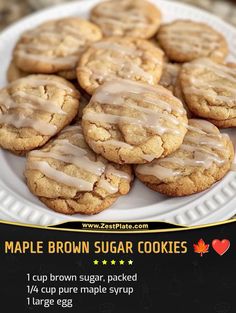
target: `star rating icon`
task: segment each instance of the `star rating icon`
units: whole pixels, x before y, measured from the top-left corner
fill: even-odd
[[[122,259],[118,260],[112,259],[113,260],[108,260],[104,259],[99,261],[100,260],[95,259],[94,261],[93,259],[93,264],[96,266],[100,265],[105,266],[111,265],[113,266],[118,265],[122,266],[127,265],[133,265],[134,260],[128,260],[126,261]]]

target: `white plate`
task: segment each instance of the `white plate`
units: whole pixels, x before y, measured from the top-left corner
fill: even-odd
[[[236,212],[236,173],[230,173],[219,183],[215,185],[209,190],[200,194],[181,198],[168,198],[157,193],[153,192],[137,181],[129,195],[121,198],[110,208],[95,216],[86,217],[78,214],[72,217],[55,213],[47,208],[35,197],[30,193],[24,181],[23,172],[25,162],[24,158],[17,157],[1,149],[0,154],[0,219],[5,220],[29,224],[44,225],[50,225],[72,220],[101,221],[132,221],[137,220],[148,221],[164,221],[184,225],[196,225],[212,223],[225,220],[233,216]],[[14,45],[21,33],[26,30],[36,26],[44,21],[61,17],[77,15],[83,17],[87,17],[90,10],[99,0],[85,1],[74,2],[51,8],[32,15],[15,24],[3,32],[0,36],[0,49],[1,61],[0,86],[4,86],[6,82],[5,74],[9,63]],[[200,10],[172,1],[153,0],[160,8],[163,13],[165,23],[180,18],[190,19],[205,22],[222,32],[227,39],[230,47],[230,59],[236,62],[236,30],[231,26],[211,15]],[[229,132],[236,145],[236,134],[233,130]]]

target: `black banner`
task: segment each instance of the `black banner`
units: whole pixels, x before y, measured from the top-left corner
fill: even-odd
[[[76,221],[74,222],[68,222],[60,224],[55,226],[51,226],[52,228],[63,229],[68,229],[88,231],[105,232],[145,232],[157,230],[182,229],[186,227],[162,222],[84,222]]]

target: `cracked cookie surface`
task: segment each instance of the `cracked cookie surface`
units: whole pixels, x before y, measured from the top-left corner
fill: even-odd
[[[108,82],[99,87],[83,112],[82,125],[86,141],[94,151],[109,160],[120,164],[127,163],[146,163],[152,161],[154,158],[163,157],[173,152],[181,145],[186,131],[187,120],[186,113],[181,102],[168,90],[161,86],[153,86],[136,82],[124,80],[116,80],[118,81]]]
[[[153,190],[169,196],[186,196],[206,190],[216,182],[220,180],[227,174],[231,167],[234,157],[234,147],[228,135],[220,133],[217,127],[207,121],[195,119],[189,120],[189,129],[184,139],[183,143],[177,151],[163,159],[155,160],[148,164],[142,165],[138,165],[135,170],[136,176],[146,185]]]
[[[186,64],[182,68],[180,76],[181,84],[185,100],[190,110],[197,116],[208,119],[219,127],[236,127],[236,97],[235,99],[236,91],[236,67],[216,63],[211,60],[206,58],[202,58]]]
[[[74,214],[78,213],[91,215],[96,214],[107,208],[113,204],[119,196],[127,194],[131,188],[132,178],[132,171],[131,166],[114,164],[95,154],[88,146],[85,142],[80,124],[77,124],[66,128],[54,139],[49,142],[41,149],[32,151],[28,154],[25,173],[27,184],[31,192],[50,208],[58,212],[66,214]]]
[[[177,20],[169,24],[166,24],[161,26],[158,33],[157,38],[161,46],[171,61],[180,62],[188,62],[201,57],[207,57],[220,62],[224,60],[228,53],[228,46],[224,36],[209,26],[203,23],[200,23],[188,20]]]
[[[141,0],[120,0],[118,4],[116,1],[108,1],[100,3],[94,7],[91,13],[91,20],[101,28],[104,35],[107,36],[127,36],[146,39],[154,36],[158,29],[160,25],[161,19],[161,14],[158,8],[152,4],[147,1]]]
[[[60,72],[66,79],[75,76],[75,70],[81,54],[90,43],[101,39],[102,35],[100,29],[95,25],[83,19],[70,17],[62,19],[50,21],[42,24],[35,28],[26,32],[22,35],[15,48],[13,54],[13,58],[14,62],[18,68],[26,72],[33,73],[51,74]]]
[[[141,39],[113,37],[111,37],[95,43],[94,43],[81,57],[77,71],[77,75],[79,83],[83,89],[85,89],[89,94],[93,94],[96,89],[102,84],[107,81],[110,81],[118,78],[144,82],[154,85],[158,84],[161,76],[163,65],[163,51],[156,47],[150,42]]]
[[[60,77],[52,75],[31,75],[24,78],[19,79],[10,84],[6,87],[0,90],[0,146],[17,154],[24,154],[28,151],[41,146],[71,122],[77,114],[79,109],[79,93],[71,83]]]

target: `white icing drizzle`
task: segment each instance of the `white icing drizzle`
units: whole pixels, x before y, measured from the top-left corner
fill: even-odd
[[[219,41],[218,43],[219,35],[216,33],[214,33],[207,30],[203,32],[201,27],[203,26],[191,23],[186,24],[186,23],[180,24],[182,23],[176,23],[174,26],[174,33],[172,28],[166,28],[165,33],[161,34],[161,37],[167,38],[177,47],[181,48],[181,51],[188,52],[201,52],[205,49],[209,50],[213,50],[219,48]]]
[[[130,30],[138,28],[144,28],[144,30],[148,26],[149,22],[147,17],[145,11],[138,6],[132,8],[127,6],[127,2],[119,1],[119,6],[114,8],[114,5],[109,3],[105,3],[100,6],[96,8],[96,13],[99,13],[99,15],[93,15],[92,20],[102,27],[106,35],[116,34],[121,35],[123,30]],[[118,27],[117,29],[114,27]]]
[[[65,66],[69,68],[74,68],[78,61],[78,55],[84,48],[87,42],[91,41],[89,38],[89,34],[82,30],[77,27],[76,28],[69,24],[64,23],[62,24],[58,23],[53,25],[43,25],[31,30],[24,33],[23,36],[24,39],[28,39],[26,43],[20,43],[14,53],[20,57],[24,57],[32,60],[39,61],[56,65],[61,65]],[[62,48],[62,55],[57,57],[56,53]],[[69,46],[65,43],[69,39],[74,43]],[[39,43],[35,43],[33,39],[36,38],[40,39]],[[55,55],[50,54],[51,51],[56,51]],[[49,44],[45,43],[48,38]]]
[[[52,37],[52,39],[62,40],[66,37],[68,36],[72,36],[72,38],[79,41],[79,42],[84,41],[85,41],[84,35],[87,33],[82,30],[84,29],[75,28],[71,25],[67,24],[63,24],[62,26],[57,24],[57,25],[42,25],[32,30],[27,31],[23,34],[23,38],[32,39],[36,37],[36,36],[40,36],[44,38],[48,37]]]
[[[112,175],[117,177],[121,179],[124,179],[130,181],[131,179],[129,174],[123,171],[122,171],[115,169],[115,167],[110,164],[108,164],[106,168],[105,174],[108,175]]]
[[[94,43],[93,46],[94,47],[98,49],[110,50],[111,51],[117,52],[118,55],[124,56],[141,57],[145,58],[146,54],[136,48],[128,47],[123,43],[123,44],[110,41],[100,41]],[[106,56],[105,59],[108,61],[112,62],[118,65],[122,64],[124,61],[124,59],[116,58],[108,56]],[[150,62],[151,59],[156,64],[162,65],[162,61],[161,60],[156,58],[150,53],[149,53],[147,58]],[[104,55],[103,58],[104,59]]]
[[[80,169],[99,177],[98,184],[97,186],[102,188],[111,194],[118,192],[118,187],[108,182],[106,177],[110,175],[129,181],[131,180],[130,175],[125,172],[116,169],[105,161],[94,161],[89,158],[89,154],[94,154],[88,148],[82,148],[79,146],[73,144],[67,139],[61,139],[60,137],[54,141],[52,146],[49,151],[37,150],[29,152],[29,157],[46,159],[50,158],[55,160],[74,165]],[[42,172],[46,176],[60,183],[62,183],[68,186],[75,187],[82,191],[93,191],[94,184],[83,179],[71,176],[53,168],[46,161],[40,161],[34,160],[29,162],[31,169],[36,169]],[[82,145],[84,147],[85,143],[81,131],[83,130],[79,124],[74,126],[70,126],[63,130],[62,134],[71,133],[70,138],[74,140],[75,139],[83,140]]]
[[[98,162],[93,162],[83,155],[78,154],[76,155],[71,152],[71,155],[69,155],[62,149],[58,151],[57,149],[51,149],[53,150],[48,152],[42,151],[32,151],[30,155],[34,157],[43,158],[50,158],[67,163],[72,164],[80,168],[84,168],[87,171],[95,175],[99,176],[104,172],[104,168],[105,168],[104,164],[98,165]],[[64,154],[61,153],[64,152]]]
[[[34,129],[42,135],[49,136],[55,135],[57,131],[57,127],[56,126],[42,120],[36,120],[29,117],[23,114],[18,114],[10,113],[8,114],[4,114],[0,115],[0,123],[11,125],[12,125],[17,128],[22,128],[24,127],[28,128],[32,128]]]
[[[154,75],[144,70],[141,65],[133,60],[130,60],[124,57],[127,56],[132,57],[141,57],[146,59],[155,63],[155,65],[162,66],[162,60],[157,58],[150,53],[141,51],[136,48],[128,47],[123,43],[117,43],[110,41],[101,41],[93,44],[93,47],[97,49],[104,49],[106,53],[108,51],[116,52],[117,56],[105,54],[96,54],[95,59],[101,61],[102,64],[105,61],[117,66],[118,70],[118,76],[120,76],[127,79],[131,79],[140,77],[145,79],[149,84],[154,85]],[[94,80],[99,80],[103,81],[111,80],[111,78],[115,78],[117,75],[113,72],[111,68],[103,67],[98,69],[90,68],[88,63],[88,66],[81,68],[85,71],[89,72],[91,76]]]
[[[105,177],[109,176],[110,175],[115,176],[121,179],[124,179],[130,182],[131,180],[131,176],[127,173],[126,172],[115,169],[113,165],[108,164],[105,171],[104,175],[99,181],[97,186],[102,188],[106,190],[108,193],[113,194],[119,191],[118,186],[115,186],[109,183]]]
[[[83,120],[86,120],[94,123],[98,122],[102,123],[106,123],[117,124],[121,123],[139,125],[144,127],[150,129],[159,135],[162,135],[168,132],[178,135],[180,134],[180,131],[176,129],[166,127],[159,124],[159,120],[157,117],[144,115],[145,116],[141,119],[120,115],[116,115],[104,113],[90,112],[88,112],[83,115]]]
[[[114,194],[118,192],[119,188],[118,187],[111,184],[104,178],[101,178],[98,183],[97,186],[98,187],[99,187],[105,190],[110,194]]]
[[[214,125],[206,121],[193,119],[189,121],[191,129],[185,137],[183,143],[178,150],[178,151],[163,159],[154,160],[152,163],[138,166],[137,165],[136,172],[142,175],[147,175],[156,176],[158,179],[163,180],[169,179],[174,177],[184,175],[184,171],[186,167],[200,167],[208,170],[214,162],[219,167],[225,164],[226,160],[223,153],[228,151],[222,141],[223,135],[217,132],[217,130]],[[177,165],[179,169],[169,169],[166,164]],[[181,158],[181,156],[180,152],[190,153]],[[201,131],[193,131],[199,127]]]
[[[141,99],[154,105],[161,108],[165,105],[169,110],[178,111],[185,113],[179,100],[174,97],[170,92],[163,91],[163,89],[159,87],[155,88],[149,88],[144,84],[136,83],[124,80],[119,80],[105,84],[97,90],[91,100],[92,103],[100,103],[105,107],[110,105],[113,106],[120,106],[133,109],[135,113],[139,112],[143,113],[136,117],[132,117],[124,115],[120,115],[97,112],[86,111],[82,118],[91,122],[95,122],[116,124],[123,123],[139,125],[149,129],[160,135],[170,132],[179,136],[180,132],[175,126],[180,125],[178,118],[165,112],[162,112],[139,106],[135,102],[136,99]],[[159,99],[154,100],[156,95],[162,94],[162,93],[172,99],[168,102],[163,99],[159,101]],[[125,114],[125,109],[119,112]],[[167,122],[168,126],[164,125],[163,121]],[[152,101],[148,100],[152,99]]]
[[[31,87],[50,86],[56,87],[56,88],[67,91],[69,93],[75,93],[75,90],[68,86],[55,80],[53,80],[53,78],[48,79],[33,78],[31,75],[30,78],[26,77],[16,80],[18,81],[13,81],[9,86],[9,87],[13,87],[14,85],[27,84],[31,86]]]
[[[63,172],[56,169],[50,166],[47,162],[43,161],[29,161],[27,169],[36,170],[40,171],[42,173],[47,177],[64,185],[77,188],[86,191],[92,191],[93,189],[93,183],[91,183],[82,179],[68,175]]]
[[[151,163],[147,165],[138,165],[136,169],[136,170],[139,174],[144,175],[157,176],[160,180],[164,180],[170,178],[170,177],[179,176],[181,173],[181,171],[179,171],[167,168],[154,163]]]
[[[94,47],[98,49],[102,49],[114,51],[119,53],[123,55],[136,56],[141,56],[142,54],[141,52],[136,49],[129,47],[127,47],[118,43],[106,41],[105,41],[94,42],[93,47]]]
[[[130,61],[132,60],[127,60],[123,58],[114,57],[114,56],[111,57],[107,55],[100,55],[102,56],[97,56],[96,59],[101,59],[101,61],[107,60],[106,61],[111,63],[117,65],[118,69],[118,76],[120,76],[125,79],[142,78],[144,78],[149,84],[154,85],[154,78],[152,74],[146,71],[140,66],[135,62]],[[117,75],[113,72],[111,68],[104,67],[101,69],[91,69],[88,67],[83,67],[82,69],[89,72],[92,77],[94,80],[98,79],[104,81],[113,80],[111,79],[116,79]]]
[[[7,108],[12,108],[21,107],[26,108],[28,107],[35,110],[45,111],[46,112],[60,114],[65,115],[66,113],[58,106],[57,106],[55,102],[41,98],[41,97],[21,91],[17,91],[11,96],[15,97],[19,97],[25,100],[26,101],[30,101],[30,103],[28,102],[17,103],[10,98],[9,96],[5,98],[5,102],[2,103],[5,104]],[[1,106],[1,101],[4,101],[4,97],[2,98],[0,94],[0,104]]]
[[[19,47],[23,46],[22,47],[33,50],[34,51],[40,52],[51,51],[55,49],[55,46],[54,46],[47,44],[34,44],[28,43],[30,44],[25,44],[22,46],[22,44],[19,45]],[[78,48],[77,45],[73,46],[67,46],[60,44],[57,48],[58,50],[62,49],[68,54],[72,54],[78,52]],[[36,55],[34,54],[36,53],[32,52],[33,55]],[[82,44],[82,43],[83,42],[79,43]],[[28,51],[27,54],[29,53]]]
[[[175,112],[184,115],[185,111],[180,100],[172,96],[174,103],[167,102],[163,100],[155,98],[157,95],[170,97],[171,93],[167,90],[158,86],[151,86],[147,84],[121,79],[117,79],[109,83],[104,84],[102,88],[102,92],[97,91],[93,96],[93,101],[103,103],[103,102],[114,103],[122,103],[125,97],[130,98],[134,100],[140,100],[140,93],[142,96],[142,101],[156,106],[170,113]],[[113,84],[111,89],[110,84]]]
[[[34,129],[42,135],[53,136],[57,131],[57,127],[41,119],[36,119],[33,114],[38,111],[54,114],[66,115],[67,114],[62,108],[58,106],[56,102],[52,101],[30,93],[23,91],[19,89],[10,94],[7,89],[1,91],[0,96],[0,106],[3,112],[0,116],[0,123],[7,124],[11,125],[17,128],[27,127]],[[8,89],[20,87],[22,83],[22,85],[28,85],[28,83],[30,87],[38,87],[46,85],[52,85],[60,89],[63,88],[69,92],[74,92],[71,88],[65,86],[61,83],[56,82],[51,80],[39,80],[30,78],[23,78],[16,81],[9,85]],[[13,109],[22,109],[22,111],[14,113],[8,110]]]
[[[127,29],[127,25],[130,28],[134,28],[132,27],[138,28],[142,28],[147,26],[147,24],[139,22],[134,21],[129,23],[125,23],[122,21],[121,21],[114,19],[106,17],[101,18],[93,17],[93,20],[97,22],[97,24],[101,26],[102,24],[107,23],[111,24],[112,25],[117,26],[123,29]],[[109,35],[113,32],[108,30],[110,29],[106,29],[105,32],[107,35]]]
[[[25,57],[25,58],[37,61],[41,61],[47,63],[58,65],[62,64],[71,68],[75,67],[78,62],[78,56],[72,55],[70,57],[70,55],[62,57],[58,57],[50,56],[39,54],[30,53],[22,50],[23,51],[17,50],[19,51],[15,51],[15,55],[19,56],[20,57]]]
[[[151,109],[143,107],[141,107],[135,104],[127,102],[128,103],[124,103],[124,98],[121,97],[120,100],[118,97],[117,101],[109,101],[111,102],[106,101],[107,104],[116,105],[120,106],[124,108],[128,108],[132,109],[137,112],[147,113],[145,114],[152,120],[154,115],[157,119],[162,119],[167,121],[176,125],[179,125],[179,122],[177,118],[168,114],[163,113],[154,111]]]

